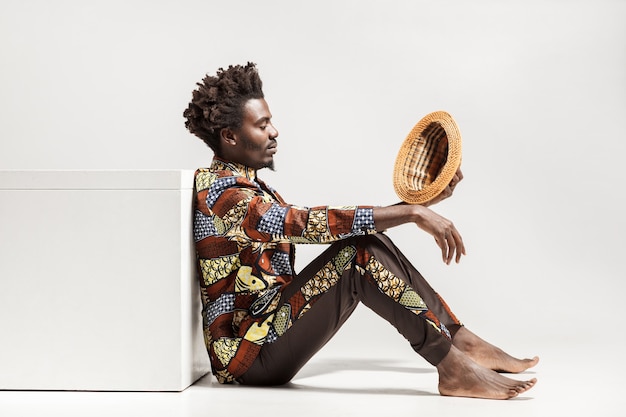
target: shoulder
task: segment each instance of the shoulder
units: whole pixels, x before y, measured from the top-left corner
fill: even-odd
[[[246,178],[231,171],[226,170],[198,169],[195,174],[195,190],[198,199],[203,201],[210,210],[226,211],[230,208],[244,201],[248,202],[259,193],[258,186]]]

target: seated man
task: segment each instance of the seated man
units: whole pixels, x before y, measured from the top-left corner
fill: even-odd
[[[395,326],[415,351],[438,369],[441,395],[502,399],[514,397],[532,387],[537,379],[519,381],[502,376],[497,371],[519,373],[535,365],[539,359],[516,359],[478,337],[461,324],[441,298],[382,231],[410,221],[432,236],[441,249],[444,262],[459,261],[465,250],[461,236],[453,224],[424,205],[399,204],[387,207],[356,206],[344,207],[321,206],[309,208],[289,204],[256,175],[263,168],[273,169],[278,134],[262,90],[262,84],[254,63],[218,70],[216,76],[206,76],[193,93],[192,101],[184,112],[187,128],[213,149],[214,157],[209,168],[197,170],[195,177],[195,207],[194,232],[202,300],[205,339],[213,373],[220,383],[236,382],[252,385],[279,385],[289,382],[307,361],[328,342],[361,302]],[[299,274],[294,269],[296,243],[319,243],[331,245]],[[433,203],[449,197],[462,176],[460,169],[449,185]]]

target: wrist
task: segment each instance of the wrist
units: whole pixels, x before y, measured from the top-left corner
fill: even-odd
[[[414,223],[419,223],[423,218],[426,207],[425,206],[414,204],[416,205],[411,205],[407,206],[409,207],[411,211],[410,216],[411,221]]]

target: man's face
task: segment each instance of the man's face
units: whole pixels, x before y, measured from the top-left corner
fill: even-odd
[[[263,99],[250,99],[245,104],[243,110],[243,121],[242,126],[238,129],[233,129],[233,138],[235,142],[231,150],[232,151],[231,160],[238,162],[255,169],[267,168],[274,169],[274,161],[273,157],[277,150],[277,140],[278,132],[271,122],[271,114],[267,102]]]

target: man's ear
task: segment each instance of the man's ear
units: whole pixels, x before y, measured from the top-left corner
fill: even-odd
[[[223,143],[227,145],[231,145],[231,146],[236,144],[236,135],[231,128],[222,128],[220,131],[220,139]]]

